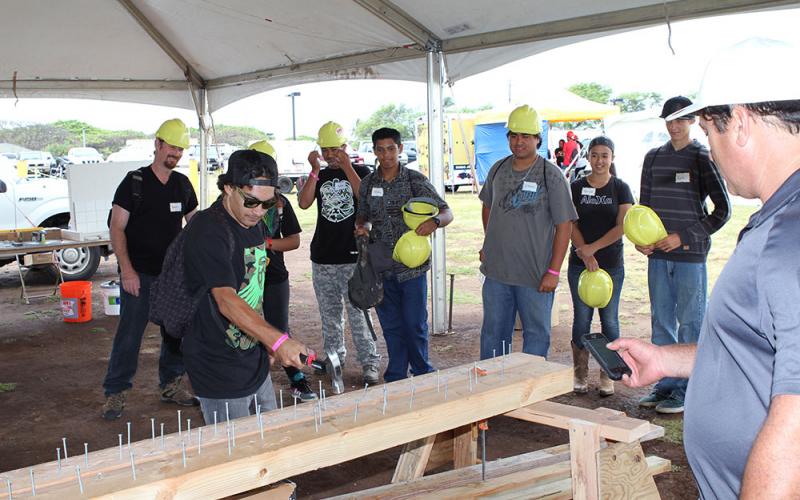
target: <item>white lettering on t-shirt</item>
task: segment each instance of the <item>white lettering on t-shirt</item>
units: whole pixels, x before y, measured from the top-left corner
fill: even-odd
[[[688,172],[678,172],[680,173],[676,173],[675,182],[678,183],[689,183],[690,181],[690,173]]]
[[[613,197],[605,195],[596,196],[592,196],[584,195],[581,199],[581,204],[586,205],[613,205]]]
[[[346,180],[335,179],[331,179],[324,182],[320,188],[321,202],[321,216],[333,223],[337,223],[347,219],[354,214],[355,208],[351,184]]]
[[[170,212],[178,212],[178,213],[182,212],[182,203],[180,202],[171,202],[170,205]]]

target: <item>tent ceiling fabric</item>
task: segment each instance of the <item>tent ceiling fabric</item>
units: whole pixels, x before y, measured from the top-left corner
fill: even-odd
[[[485,1],[371,0],[58,0],[4,0],[0,28],[6,42],[0,48],[0,97],[66,97],[104,99],[165,105],[194,109],[185,75],[188,67],[196,86],[206,87],[211,112],[246,96],[285,86],[336,79],[372,78],[426,81],[425,49],[438,46],[444,51],[450,80],[461,79],[548,49],[605,34],[664,22],[664,12],[673,20],[740,11],[794,6],[800,2],[780,0],[632,0],[566,0],[558,3],[547,0],[494,0],[488,9]]]

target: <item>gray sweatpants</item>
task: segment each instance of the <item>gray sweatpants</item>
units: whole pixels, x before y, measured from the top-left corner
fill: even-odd
[[[363,312],[352,305],[348,297],[348,281],[352,275],[356,264],[318,264],[312,262],[312,279],[321,317],[324,348],[336,351],[340,358],[346,357],[346,349],[344,339],[344,318],[343,303],[346,307],[352,336],[357,352],[357,358],[362,367],[369,366],[380,367],[380,357],[366,323]]]

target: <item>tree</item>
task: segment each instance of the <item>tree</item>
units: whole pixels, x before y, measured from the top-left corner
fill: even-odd
[[[568,89],[569,91],[586,99],[603,104],[607,104],[612,94],[612,90],[611,88],[595,82],[586,82],[572,85]]]
[[[626,93],[623,93],[614,98],[614,102],[619,104],[622,112],[627,113],[642,111],[659,105],[662,100],[661,94],[654,92],[630,92]]]
[[[376,129],[383,127],[390,127],[398,130],[403,138],[413,138],[415,135],[414,128],[416,119],[423,114],[403,104],[388,104],[381,107],[365,120],[357,120],[354,131],[354,138],[360,140],[368,140]]]

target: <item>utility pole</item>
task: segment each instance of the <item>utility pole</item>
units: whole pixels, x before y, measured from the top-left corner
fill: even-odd
[[[287,95],[287,97],[290,97],[292,102],[292,139],[296,141],[296,130],[295,107],[295,98],[301,96],[301,92],[295,91]]]

